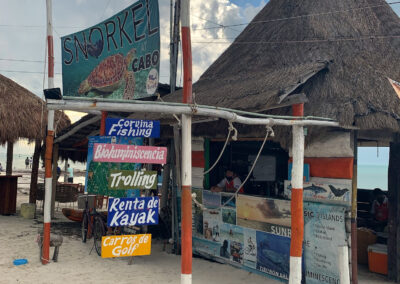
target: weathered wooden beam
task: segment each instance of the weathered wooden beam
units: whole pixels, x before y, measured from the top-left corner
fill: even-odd
[[[389,202],[388,206],[389,210],[388,225],[388,278],[393,281],[400,282],[400,225],[399,227],[400,219],[400,166],[399,168],[400,160],[400,141],[398,137],[396,137],[395,141],[390,144],[389,162],[388,179],[388,198]]]
[[[393,140],[393,132],[385,130],[359,130],[358,133],[358,140],[363,140],[376,141],[377,143],[384,142],[392,142]]]
[[[96,116],[86,121],[81,123],[74,127],[69,131],[63,135],[59,137],[57,137],[54,141],[54,143],[58,143],[62,141],[71,136],[77,132],[81,129],[88,125],[92,124],[100,120],[101,118],[101,116]]]

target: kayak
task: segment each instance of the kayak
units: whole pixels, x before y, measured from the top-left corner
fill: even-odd
[[[64,216],[68,218],[70,220],[77,222],[82,222],[83,214],[83,210],[67,208],[62,208],[62,212]]]

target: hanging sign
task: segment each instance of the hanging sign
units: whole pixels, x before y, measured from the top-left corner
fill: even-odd
[[[98,162],[126,163],[136,163],[159,164],[165,164],[167,156],[167,148],[165,147],[141,146],[112,144],[95,143],[94,148],[93,161]]]
[[[160,41],[159,8],[157,0],[139,0],[117,14],[94,26],[76,33],[61,37],[62,55],[62,65],[63,95],[70,97],[98,97],[116,100],[128,100],[137,99],[154,95],[158,87],[160,58]]]
[[[151,120],[138,120],[126,119],[110,118],[106,118],[106,135],[120,136],[127,137],[133,137],[160,138],[160,122]]]
[[[138,197],[136,198],[110,198],[109,203],[108,209],[107,224],[110,227],[126,226],[145,225],[151,225],[158,224],[158,219],[159,197]]]
[[[109,185],[109,189],[115,190],[126,189],[131,189],[135,188],[140,189],[156,189],[158,180],[157,179],[157,171],[138,171],[116,170],[111,170],[109,173],[109,179],[108,177]]]
[[[151,255],[151,242],[152,234],[139,234],[137,235],[129,235],[107,236],[102,236],[101,256],[102,258],[121,257],[147,255]]]
[[[143,145],[143,138],[138,137],[134,138],[130,137],[102,136],[93,136],[89,137],[87,161],[85,191],[92,194],[105,195],[115,197],[130,197],[132,192],[133,193],[137,191],[132,188],[125,190],[109,189],[108,183],[109,173],[112,170],[129,170],[131,171],[138,170],[142,167],[140,163],[119,163],[97,162],[93,161],[94,148],[94,144],[99,143],[124,144],[129,145]]]

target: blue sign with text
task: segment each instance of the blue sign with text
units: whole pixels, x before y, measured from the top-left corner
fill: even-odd
[[[106,135],[115,136],[129,137],[133,137],[160,138],[160,122],[151,120],[138,120],[118,118],[106,118]]]
[[[153,225],[158,224],[158,219],[159,197],[137,197],[135,198],[110,198],[108,207],[108,211],[107,224],[109,227],[128,226],[149,225]]]

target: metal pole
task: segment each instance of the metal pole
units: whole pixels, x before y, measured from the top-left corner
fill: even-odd
[[[175,4],[173,16],[173,19],[171,18],[171,24],[173,20],[173,25],[173,26],[171,30],[172,32],[171,39],[170,62],[170,93],[174,92],[176,88],[176,83],[177,69],[179,48],[179,35],[180,37],[179,30],[180,11],[181,3],[180,5],[181,0],[175,0]],[[172,17],[172,7],[171,8],[171,15]],[[171,4],[172,5],[172,1]]]
[[[53,100],[48,100],[47,105],[48,109],[85,111],[90,110],[102,110],[122,112],[154,113],[173,114],[182,114],[213,117],[224,119],[233,122],[251,125],[281,125],[290,126],[297,125],[320,126],[327,126],[338,127],[339,123],[334,121],[307,119],[294,119],[290,117],[282,118],[263,118],[245,117],[234,112],[237,110],[222,110],[215,107],[183,104],[171,103],[147,102],[136,101],[116,102],[98,102],[94,103],[89,101],[54,100]]]
[[[42,264],[47,264],[49,261],[50,239],[51,206],[52,194],[52,152],[54,136],[54,110],[48,110],[48,119],[46,143],[45,162],[45,189],[44,212],[43,246],[42,247]],[[46,0],[47,24],[47,31],[48,65],[48,88],[54,88],[54,62],[53,47],[52,24],[52,0]]]
[[[304,155],[304,131],[303,126],[296,125],[298,126],[293,126],[293,142],[292,146],[293,154],[292,180],[291,209],[291,235],[290,258],[290,267],[289,284],[300,284],[302,279],[302,247],[304,231],[303,192],[303,177]],[[304,116],[304,104],[293,105],[293,116]]]
[[[192,119],[190,114],[183,114],[182,117],[182,199],[181,203],[182,215],[182,246],[181,269],[181,284],[188,284],[192,283],[192,203],[191,194],[192,172],[192,151],[191,147],[192,139],[191,135]],[[183,94],[183,103],[192,103],[192,61],[191,48],[190,25],[190,0],[182,0],[181,5],[181,21],[182,43],[184,73]]]

